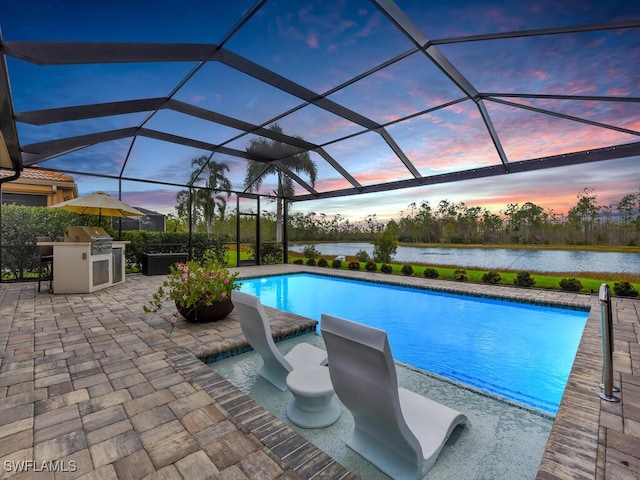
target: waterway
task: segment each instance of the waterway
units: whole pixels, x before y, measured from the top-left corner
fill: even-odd
[[[525,270],[535,272],[600,272],[640,274],[640,253],[601,252],[565,250],[500,249],[427,247],[398,246],[393,261],[399,263],[407,263],[435,265],[447,265],[490,270]],[[374,244],[363,242],[358,243],[311,243],[296,245],[289,245],[289,251],[302,252],[307,245],[312,245],[323,255],[329,256],[338,255],[352,256],[363,249],[372,257]]]

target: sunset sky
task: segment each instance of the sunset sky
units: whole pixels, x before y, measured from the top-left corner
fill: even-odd
[[[267,0],[239,30],[227,35],[256,2],[249,0],[231,2],[191,1],[90,2],[70,0],[0,2],[0,27],[4,42],[49,41],[183,43],[224,44],[225,49],[288,79],[382,126],[423,177],[501,164],[476,104],[465,96],[422,52],[408,53],[414,46],[373,3],[363,0],[325,1]],[[478,92],[496,94],[484,103],[509,161],[513,162],[640,141],[640,27],[458,43],[438,42],[438,48]],[[321,147],[362,185],[411,179],[411,173],[379,134],[245,74],[221,62],[122,63],[40,66],[8,55],[7,65],[16,112],[147,98],[167,97],[258,126],[276,118],[283,131]],[[591,188],[602,206],[618,201],[626,194],[640,194],[640,157],[371,194],[295,203],[292,211],[311,211],[358,220],[374,213],[380,220],[399,216],[412,202],[449,200],[500,211],[510,203],[531,202],[563,214],[585,188]],[[427,39],[439,41],[472,35],[640,20],[640,2],[625,1],[533,0],[529,2],[457,0],[424,1],[399,0],[395,1]],[[64,170],[76,178],[81,196],[101,189],[118,195],[118,180],[82,175],[88,173],[142,179],[122,182],[122,198],[130,204],[166,213],[172,210],[179,184],[190,178],[190,160],[208,151],[144,137],[115,139],[39,162],[40,167]],[[21,146],[103,131],[139,126],[241,151],[257,136],[164,108],[149,118],[149,111],[40,126],[17,122]],[[352,187],[319,153],[310,153],[318,168],[317,192]],[[218,152],[213,159],[227,164],[233,189],[242,192],[247,160]],[[632,102],[508,97],[508,93],[632,98]],[[274,176],[265,181],[260,191],[266,194],[274,189]],[[384,70],[357,77],[388,61]],[[585,119],[593,124],[577,122],[574,117]]]

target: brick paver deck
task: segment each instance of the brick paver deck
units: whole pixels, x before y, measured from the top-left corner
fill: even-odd
[[[54,295],[37,292],[34,283],[0,284],[0,478],[167,479],[287,479],[306,478],[343,479],[357,478],[199,360],[246,346],[234,311],[226,320],[202,325],[180,322],[172,333],[163,315],[145,314],[141,309],[163,278],[129,274],[126,283],[88,295]],[[592,308],[573,369],[538,474],[538,479],[637,479],[640,475],[640,300],[614,299],[615,375],[621,403],[602,402],[597,396],[601,375],[600,312],[597,296],[505,287],[494,287],[340,270],[340,275],[391,280],[446,290]],[[275,333],[282,335],[314,327],[315,322],[268,308]],[[309,267],[279,266],[240,268],[241,274],[249,276],[305,270]],[[333,269],[313,269],[316,273],[337,274]]]

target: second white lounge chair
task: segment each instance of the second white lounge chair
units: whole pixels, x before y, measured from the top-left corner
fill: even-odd
[[[278,349],[273,339],[268,317],[259,297],[234,290],[231,297],[238,314],[243,333],[249,344],[260,356],[264,362],[259,374],[283,392],[287,390],[286,377],[296,366],[327,365],[327,353],[322,349],[307,343],[300,343],[295,346],[284,356]]]
[[[328,355],[330,377],[337,396],[354,417],[354,431],[347,445],[393,479],[418,479],[423,477],[434,464],[444,444],[456,426],[466,422],[466,416],[444,405],[411,391],[398,386],[395,366],[385,331],[322,313],[321,320],[321,329]]]

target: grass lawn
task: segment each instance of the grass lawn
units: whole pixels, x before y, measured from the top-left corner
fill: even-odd
[[[615,282],[629,282],[636,291],[640,291],[640,275],[627,273],[572,272],[536,272],[532,270],[528,272],[535,281],[534,288],[561,290],[560,283],[564,278],[575,278],[583,285],[579,292],[590,293],[597,293],[602,283],[607,283],[613,294]],[[429,268],[437,271],[439,279],[450,280],[457,280],[455,272],[461,270],[466,272],[468,282],[483,283],[483,276],[490,270],[464,269],[458,266],[440,266],[416,264],[411,264],[414,276],[423,277],[425,269]],[[502,280],[496,284],[509,285],[514,286],[514,281],[520,271],[497,271]],[[289,252],[289,262],[293,263],[296,259],[302,260],[305,265],[308,259],[302,257],[301,253]],[[404,275],[402,271],[404,264],[392,263],[392,275]],[[357,261],[355,257],[347,257],[341,267],[346,270],[349,263]],[[358,262],[361,270],[365,271],[366,262]],[[381,263],[376,263],[376,272],[380,272]],[[332,257],[325,256],[331,268]]]

